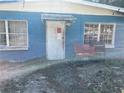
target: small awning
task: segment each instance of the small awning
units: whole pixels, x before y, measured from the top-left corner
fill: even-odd
[[[76,20],[76,17],[72,16],[74,15],[70,15],[58,14],[41,14],[41,18],[42,22],[44,20],[57,20],[68,21],[72,21]]]

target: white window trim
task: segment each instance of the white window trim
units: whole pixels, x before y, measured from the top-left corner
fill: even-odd
[[[6,43],[7,43],[4,47],[0,47],[0,51],[13,50],[28,50],[29,48],[29,39],[28,35],[29,37],[28,32],[28,21],[26,20],[0,20],[0,21],[4,21],[5,23],[5,27],[6,39]],[[26,35],[27,39],[27,46],[10,46],[9,43],[9,37],[8,26],[8,22],[11,21],[22,21],[26,22],[26,26],[27,32],[26,30],[27,37]]]
[[[3,21],[5,22],[5,26],[6,38],[7,47],[9,47],[9,36],[8,25],[8,21],[7,20]]]
[[[84,32],[85,34],[85,24],[98,24],[99,25],[98,28],[98,37],[97,41],[101,40],[100,39],[100,28],[101,24],[112,25],[114,26],[113,30],[113,34],[112,43],[111,45],[105,45],[105,48],[115,48],[115,36],[116,28],[116,24],[114,23],[104,23],[100,22],[102,23],[98,22],[99,23],[95,22],[87,22],[89,23],[85,23],[84,26]],[[85,40],[85,38],[83,33],[83,43]]]

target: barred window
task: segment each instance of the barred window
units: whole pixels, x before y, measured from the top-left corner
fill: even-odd
[[[12,21],[14,20],[8,20],[10,21],[4,20],[6,21],[0,21],[0,50],[27,50],[28,48],[28,32],[27,21],[21,21],[23,20],[16,21],[18,20]]]
[[[87,44],[94,43],[98,41],[104,42],[107,49],[108,48],[113,48],[114,46],[114,40],[115,28],[115,24],[106,24],[108,23],[104,24],[106,23],[102,24],[104,23],[99,24],[95,23],[87,23],[89,24],[85,24],[84,40],[84,43]]]
[[[112,44],[113,36],[114,29],[114,25],[111,25],[101,24],[100,33],[100,41],[104,41],[105,43],[106,44],[111,45]]]
[[[89,44],[91,42],[95,43],[98,39],[98,24],[85,24],[85,30],[84,37],[84,41],[85,45],[87,42]]]

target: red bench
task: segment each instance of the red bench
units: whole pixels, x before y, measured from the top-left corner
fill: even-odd
[[[91,46],[87,44],[82,45],[78,44],[76,44],[75,43],[74,48],[76,55],[81,56],[92,56],[96,54],[96,50],[94,46]]]

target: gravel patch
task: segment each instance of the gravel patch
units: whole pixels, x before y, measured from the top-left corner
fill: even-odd
[[[103,63],[92,63],[91,61],[91,64],[84,64],[83,66],[81,62],[81,66],[78,62],[78,65],[70,63],[62,63],[50,66],[46,68],[38,70],[34,72],[24,76],[18,77],[10,81],[1,89],[1,93],[121,93],[122,89],[124,89],[124,66],[120,65],[116,66],[117,65],[109,65],[109,66]]]
[[[20,77],[22,78],[18,77],[14,78],[16,79],[10,80],[9,80],[5,87],[1,89],[1,93],[56,93],[55,90],[49,87],[49,82],[47,82],[46,77],[42,75],[42,74],[38,72],[39,73],[34,73],[36,74],[32,73],[31,75]]]

